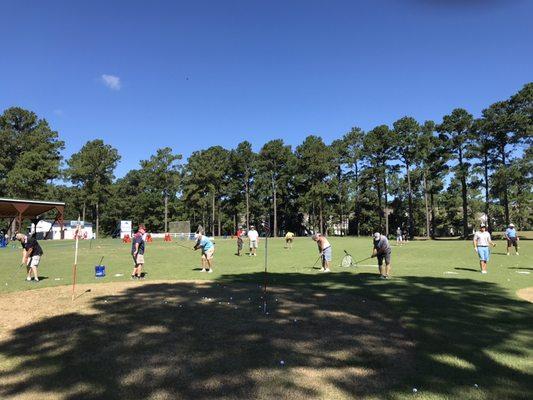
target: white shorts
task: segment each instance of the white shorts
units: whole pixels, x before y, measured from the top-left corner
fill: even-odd
[[[203,257],[208,260],[214,259],[213,258],[215,249],[216,248],[212,247],[211,248],[207,250],[202,252],[202,257]]]
[[[33,256],[29,258],[27,265],[29,267],[33,267],[37,268],[39,265],[41,256]]]
[[[250,241],[250,249],[257,249],[258,245],[258,244],[257,240],[253,240],[255,241]]]

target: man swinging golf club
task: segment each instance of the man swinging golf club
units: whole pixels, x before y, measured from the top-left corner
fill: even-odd
[[[317,244],[319,253],[322,259],[322,265],[321,272],[331,272],[330,266],[332,258],[332,249],[331,245],[325,236],[319,233],[317,233],[312,236],[312,240],[314,240]]]
[[[146,229],[144,225],[139,225],[138,231],[134,236],[132,242],[132,255],[134,262],[134,267],[132,272],[131,279],[142,279],[142,269],[145,262],[144,257],[145,245],[144,236]]]
[[[391,261],[391,247],[388,240],[386,236],[376,232],[373,236],[373,249],[371,257],[377,257],[378,261],[378,265],[380,274],[380,279],[390,279]],[[383,261],[385,261],[385,266],[383,266]]]
[[[194,251],[200,248],[202,249],[201,260],[202,268],[201,272],[213,273],[213,259],[215,248],[213,242],[204,234],[203,230],[197,230],[196,237],[197,241],[194,247]]]
[[[20,233],[16,235],[16,240],[20,241],[23,249],[22,260],[22,264],[27,265],[27,274],[26,281],[31,281],[32,279],[31,275],[33,275],[34,282],[39,282],[38,272],[38,268],[42,255],[44,254],[42,248],[34,237],[29,237]]]

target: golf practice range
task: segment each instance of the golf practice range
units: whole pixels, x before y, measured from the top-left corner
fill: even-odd
[[[479,273],[478,259],[469,240],[414,241],[392,250],[392,279],[379,280],[375,258],[350,267],[340,266],[345,249],[357,262],[371,255],[371,238],[329,238],[333,248],[332,273],[320,273],[316,246],[309,238],[295,238],[294,249],[285,249],[283,239],[268,239],[267,291],[265,297],[265,241],[261,239],[257,257],[235,256],[236,240],[216,238],[214,274],[200,273],[200,253],[191,251],[193,241],[167,242],[156,240],[146,246],[145,280],[131,281],[130,245],[115,239],[80,241],[75,296],[71,301],[74,241],[44,241],[39,283],[25,281],[25,272],[20,267],[21,245],[0,250],[0,399],[205,399],[224,398],[247,399],[529,399],[533,392],[533,241],[521,240],[520,256],[506,255],[503,240],[493,249],[486,276]],[[95,279],[95,265],[106,265],[106,277]]]

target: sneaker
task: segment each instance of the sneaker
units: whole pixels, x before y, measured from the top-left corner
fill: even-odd
[[[330,272],[332,271],[328,268],[323,271],[325,272]]]
[[[39,282],[39,278],[37,276],[35,279],[34,277],[34,282]]]
[[[508,251],[506,255],[509,256],[510,254]]]
[[[137,278],[136,275],[131,275],[131,280],[135,280]]]
[[[387,278],[383,275],[380,275],[379,279],[385,279]]]
[[[516,255],[519,256],[519,253],[517,251]]]
[[[31,281],[32,280],[31,277],[26,277],[26,281]]]
[[[201,272],[206,272],[206,269],[204,268],[202,268]]]
[[[212,273],[213,271],[214,270],[210,269],[206,271],[209,273]]]
[[[487,271],[486,270],[482,270],[481,273],[483,274],[487,274]]]

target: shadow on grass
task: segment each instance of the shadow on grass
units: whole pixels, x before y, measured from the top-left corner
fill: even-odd
[[[508,267],[508,269],[519,270],[533,270],[533,268],[529,267]]]
[[[0,397],[22,397],[30,393],[54,393],[56,398],[76,399],[273,398],[367,398],[394,399],[412,396],[411,388],[448,398],[482,398],[471,392],[477,383],[484,398],[526,399],[533,389],[530,375],[489,355],[490,351],[501,353],[503,357],[526,357],[520,350],[522,343],[511,343],[515,332],[526,338],[531,336],[531,306],[515,300],[494,284],[464,279],[412,277],[381,281],[373,274],[352,274],[343,272],[316,275],[292,273],[269,274],[269,281],[276,283],[267,296],[268,316],[261,313],[263,273],[224,275],[218,281],[195,285],[184,283],[144,283],[113,294],[89,298],[90,312],[78,312],[45,318],[16,329],[9,338],[0,343],[0,357],[6,364],[0,371]]]

